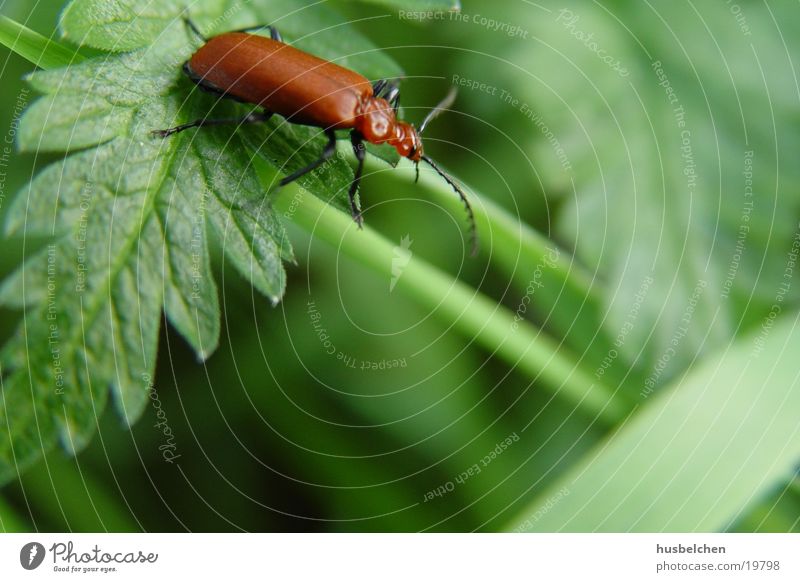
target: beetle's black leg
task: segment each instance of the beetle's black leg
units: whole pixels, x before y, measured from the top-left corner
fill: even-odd
[[[197,26],[188,16],[184,15],[183,18],[184,22],[189,29],[196,35],[205,42],[208,42],[208,38],[201,32]]]
[[[373,90],[373,95],[376,97],[380,97],[388,81],[385,79],[379,79],[378,81],[374,82],[372,86]]]
[[[392,82],[389,89],[387,89],[385,98],[390,104],[397,113],[399,108],[400,90],[399,86],[396,82]]]
[[[385,79],[381,79],[373,83],[373,95],[378,98],[382,98],[387,100],[396,112],[399,107],[400,88],[398,82],[395,80],[390,81]]]
[[[364,136],[355,130],[350,133],[353,149],[358,162],[354,178],[349,190],[349,199],[353,218],[358,225],[359,229],[363,228],[363,219],[360,210],[356,201],[356,195],[360,185],[366,154],[366,149],[364,146]]]
[[[333,156],[336,150],[336,136],[334,130],[329,129],[324,132],[328,138],[328,143],[323,150],[320,158],[311,164],[293,173],[280,181],[278,185],[284,186],[296,180],[317,168]]]
[[[164,138],[194,127],[199,127],[225,125],[234,125],[260,123],[268,121],[273,116],[272,112],[262,111],[264,112],[253,112],[244,117],[236,118],[216,119],[202,118],[191,122],[167,129],[150,131],[153,136]]]
[[[276,27],[269,25],[259,25],[257,26],[249,27],[237,30],[232,32],[248,32],[266,29],[270,31],[270,37],[274,40],[280,42],[284,42],[282,36]]]

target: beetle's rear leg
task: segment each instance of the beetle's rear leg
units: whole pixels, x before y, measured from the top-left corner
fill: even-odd
[[[265,29],[269,30],[271,39],[283,43],[284,41],[280,33],[277,28],[271,25],[259,25],[257,26],[249,27],[240,29],[233,32],[248,32],[260,30]]]
[[[336,150],[336,135],[334,129],[328,129],[324,131],[328,141],[320,156],[317,160],[305,167],[300,169],[284,178],[279,183],[280,187],[285,186],[307,174],[313,171],[332,157]]]
[[[267,121],[273,116],[273,112],[264,111],[262,112],[253,112],[243,117],[237,118],[214,119],[202,118],[185,124],[162,130],[154,130],[150,133],[156,137],[165,138],[188,129],[196,127],[227,125],[238,125],[259,123],[263,123]]]
[[[363,171],[366,154],[366,149],[364,146],[364,137],[358,132],[354,130],[350,135],[353,148],[358,163],[354,177],[349,190],[349,198],[352,216],[359,228],[363,228],[363,218],[356,200],[356,196],[358,192]]]

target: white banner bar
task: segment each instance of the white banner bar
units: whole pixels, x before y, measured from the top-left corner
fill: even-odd
[[[372,582],[407,582],[411,580],[459,581],[516,580],[583,580],[644,581],[649,580],[800,581],[800,534],[351,534],[0,534],[0,581],[35,580],[177,580],[250,580]]]

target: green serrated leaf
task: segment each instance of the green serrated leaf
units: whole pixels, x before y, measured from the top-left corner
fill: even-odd
[[[3,439],[2,456],[3,460],[0,464],[0,482],[5,483],[26,470],[43,454],[54,447],[58,439],[58,433],[55,423],[59,410],[50,393],[50,382],[39,384],[32,374],[17,373],[7,378],[0,374],[0,424],[14,439]]]
[[[113,296],[108,313],[108,324],[112,332],[111,350],[114,355],[115,373],[111,381],[114,403],[121,418],[130,426],[140,417],[147,405],[150,380],[155,368],[163,289],[161,284],[165,279],[163,273],[150,268],[159,258],[165,243],[157,231],[156,220],[151,219],[141,231],[135,253],[131,253],[131,259],[118,276],[110,292]],[[101,349],[103,337],[90,338],[97,351]],[[102,332],[103,322],[90,333]]]
[[[207,36],[227,31],[268,24],[276,26],[287,40],[302,49],[357,71],[372,79],[402,77],[402,71],[390,58],[381,52],[357,31],[352,29],[344,18],[328,7],[314,0],[275,0],[255,6],[230,0],[206,0],[192,3],[190,8],[183,0],[161,0],[157,2],[144,2],[140,0],[73,0],[64,11],[59,25],[64,38],[80,45],[84,44],[109,51],[124,51],[143,48],[160,41],[177,27],[186,28],[182,18],[189,16]],[[190,42],[197,43],[198,39],[194,36]]]
[[[172,191],[168,198],[158,201],[156,213],[165,243],[166,256],[162,258],[165,286],[164,308],[169,321],[193,347],[199,358],[204,360],[217,348],[220,332],[220,312],[218,294],[211,269],[206,232],[206,213],[205,186],[193,184],[198,173],[197,160],[187,159],[173,169],[177,170],[171,185]],[[195,192],[200,192],[200,203],[197,204]]]
[[[127,53],[96,57],[65,69],[35,72],[28,80],[43,96],[21,118],[19,145],[25,151],[64,151],[73,153],[43,170],[18,196],[7,210],[5,232],[50,238],[45,248],[30,255],[23,266],[3,284],[4,304],[27,310],[18,334],[0,352],[4,375],[0,417],[13,438],[0,441],[0,483],[28,465],[57,439],[70,451],[80,450],[90,440],[110,391],[120,416],[130,425],[143,413],[153,372],[162,311],[203,360],[217,348],[220,332],[219,297],[209,261],[209,233],[219,238],[225,258],[274,304],[282,298],[287,283],[282,260],[293,260],[291,244],[251,161],[255,151],[285,173],[318,158],[324,140],[315,129],[289,125],[276,118],[264,127],[221,127],[192,130],[164,139],[153,138],[151,130],[169,127],[222,111],[226,117],[249,112],[240,104],[222,103],[198,89],[182,75],[181,66],[198,45],[180,18],[184,4],[170,1],[155,2],[74,0],[60,22],[66,37],[77,43]],[[289,15],[286,28],[302,44],[317,47],[317,54],[345,61],[353,57],[375,76],[396,76],[400,70],[363,38],[349,32],[341,43],[345,22],[326,7],[304,10],[305,2],[279,2],[262,9],[219,0],[206,0],[193,4],[191,17],[207,27],[235,28],[236,17],[253,24]],[[337,157],[302,180],[303,187],[344,207],[352,171],[344,159]]]
[[[44,248],[30,255],[13,273],[0,283],[0,305],[13,309],[23,309],[29,305],[33,306],[43,301],[46,295],[47,285],[47,270],[33,267],[29,264],[40,265],[46,261],[47,248]]]
[[[126,132],[132,118],[133,110],[125,107],[116,107],[105,99],[89,94],[82,95],[49,95],[38,100],[25,111],[18,140],[18,147],[24,151],[69,151],[100,144]]]
[[[142,2],[138,0],[75,0],[69,3],[62,14],[59,25],[63,38],[79,45],[86,45],[110,51],[126,51],[144,47],[158,40],[170,24],[180,20],[184,14],[199,22],[219,17],[223,12],[225,0],[210,0],[192,3],[190,14],[186,1],[180,0],[161,0],[157,2]]]
[[[396,8],[400,10],[434,10],[457,11],[461,11],[461,4],[459,0],[357,0],[361,2],[379,4]]]

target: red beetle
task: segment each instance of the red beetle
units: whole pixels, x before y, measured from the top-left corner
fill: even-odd
[[[452,178],[444,172],[424,153],[420,135],[430,121],[451,105],[455,97],[454,90],[428,115],[418,130],[412,125],[397,118],[400,91],[396,81],[380,80],[373,83],[358,73],[317,57],[284,43],[278,31],[272,25],[225,33],[207,40],[189,19],[186,24],[206,42],[184,65],[183,69],[190,79],[203,89],[227,98],[264,107],[262,113],[252,113],[240,119],[201,119],[169,129],[152,131],[154,135],[165,137],[193,127],[265,122],[275,114],[283,116],[288,122],[322,128],[329,139],[318,160],[281,180],[280,186],[288,184],[320,166],[335,153],[336,141],[335,130],[349,129],[358,165],[349,193],[352,216],[361,227],[362,217],[355,200],[362,174],[365,156],[364,141],[393,146],[401,156],[408,158],[418,165],[423,160],[448,182],[464,203],[470,224],[473,255],[477,249],[477,237],[473,211],[465,194]],[[270,39],[247,31],[265,28],[270,31]]]

